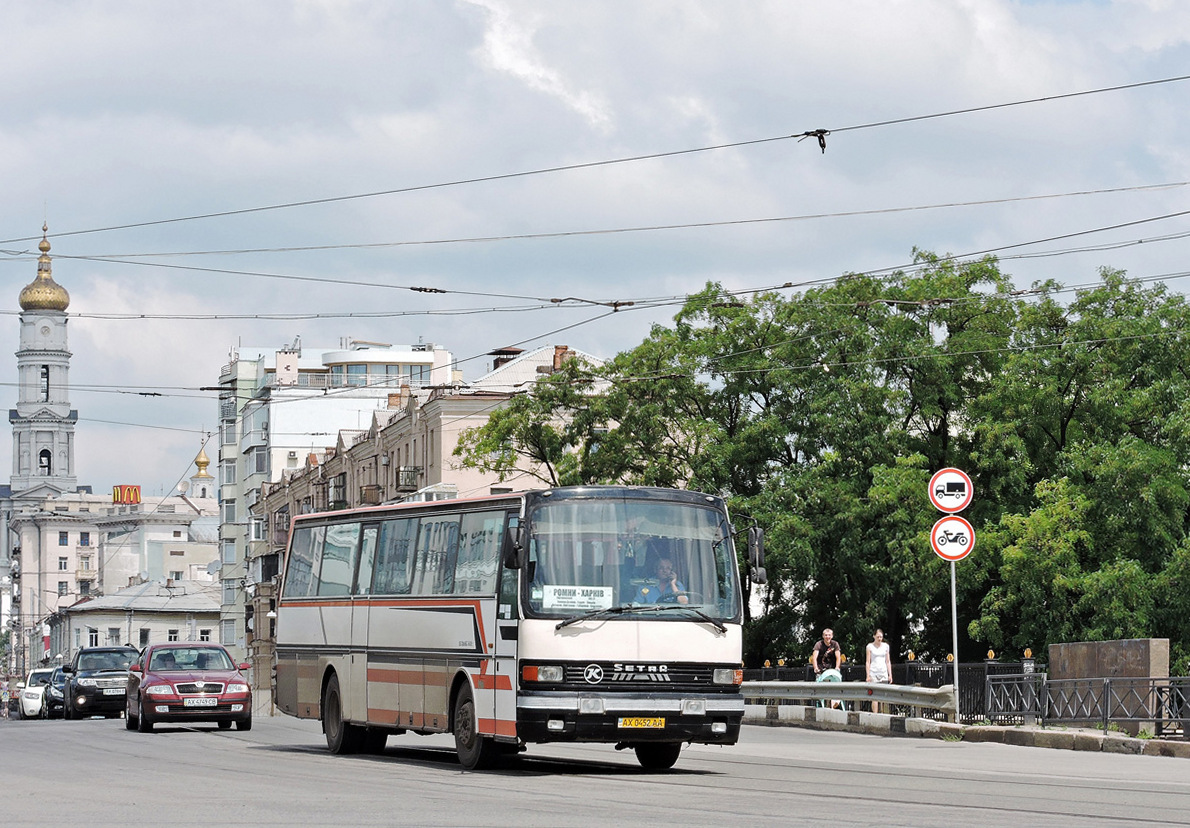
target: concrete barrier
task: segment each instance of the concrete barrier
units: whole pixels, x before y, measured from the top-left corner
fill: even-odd
[[[986,725],[962,725],[934,720],[802,705],[746,704],[744,720],[746,724],[805,727],[822,730],[833,730],[880,735],[897,735],[971,742],[986,742],[1041,748],[1183,758],[1190,758],[1190,741],[1131,738],[1122,734],[1058,728],[1043,728],[1034,726],[1014,727]]]

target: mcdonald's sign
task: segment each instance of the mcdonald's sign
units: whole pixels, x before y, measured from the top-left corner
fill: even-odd
[[[141,487],[138,485],[118,485],[113,488],[113,504],[141,504]]]

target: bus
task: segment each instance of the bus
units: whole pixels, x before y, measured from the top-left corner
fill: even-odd
[[[519,492],[479,498],[396,504],[296,516],[292,521],[277,612],[274,698],[282,713],[320,721],[331,753],[380,752],[394,733],[452,734],[460,762],[467,769],[485,768],[529,745],[554,742],[600,742],[631,750],[645,769],[672,768],[684,743],[735,744],[742,720],[742,594],[732,526],[722,498],[688,491],[628,486],[581,486]],[[749,557],[757,583],[763,580],[763,538],[755,528],[749,532]]]

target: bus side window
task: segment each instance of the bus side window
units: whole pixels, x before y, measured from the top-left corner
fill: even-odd
[[[323,549],[317,594],[321,596],[338,596],[350,594],[353,580],[360,532],[360,523],[354,522],[328,526]]]
[[[371,587],[376,547],[379,528],[378,524],[371,524],[363,527],[362,539],[360,549],[360,557],[354,594],[361,595],[369,595]]]
[[[414,546],[418,523],[416,519],[386,520],[381,526],[373,584],[373,594],[408,594],[411,588],[414,565]]]
[[[420,523],[413,593],[420,595],[449,595],[454,593],[455,566],[458,550],[460,518],[456,516],[429,516],[421,519]]]
[[[477,512],[465,514],[462,520],[454,580],[454,594],[489,595],[495,593],[500,560],[500,555],[504,542],[506,513],[502,511]]]

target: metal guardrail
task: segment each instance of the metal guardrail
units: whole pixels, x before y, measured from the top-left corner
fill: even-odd
[[[955,691],[952,686],[936,688],[864,682],[746,681],[741,685],[745,700],[758,700],[766,703],[770,700],[787,703],[799,701],[811,702],[828,701],[859,702],[864,701],[885,703],[906,707],[943,711],[952,720],[956,711]]]
[[[1133,678],[1049,679],[1046,673],[988,676],[986,682],[987,713],[990,719],[1036,720],[1043,724],[1096,724],[1105,731],[1114,723],[1151,723],[1157,736],[1178,735],[1190,739],[1190,678]]]

